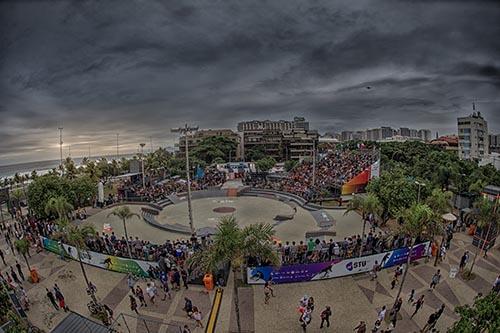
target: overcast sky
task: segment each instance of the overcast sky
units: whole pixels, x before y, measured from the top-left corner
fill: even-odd
[[[470,114],[472,100],[487,119],[492,132],[500,133],[500,1],[294,1],[290,0],[248,1],[79,1],[11,1],[0,2],[0,164],[58,158],[58,126],[64,126],[64,143],[70,145],[73,156],[87,155],[90,144],[92,154],[115,153],[116,133],[120,133],[121,151],[137,151],[137,143],[153,141],[153,145],[172,145],[175,137],[169,130],[186,122],[208,128],[235,128],[237,121],[255,119],[289,119],[296,115],[305,116],[319,132],[364,129],[383,125],[428,128],[441,134],[456,132],[456,116]]]

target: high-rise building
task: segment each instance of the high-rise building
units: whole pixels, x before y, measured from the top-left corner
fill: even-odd
[[[240,151],[239,147],[241,138],[237,133],[230,129],[202,129],[197,131],[192,135],[188,135],[188,146],[190,151],[198,146],[200,142],[207,138],[221,136],[235,141],[238,145],[236,152],[236,156],[231,157],[235,159],[239,159],[240,155]],[[181,136],[179,139],[179,149],[180,153],[185,153],[185,136]]]
[[[366,136],[367,140],[372,141],[377,141],[381,139],[382,139],[382,129],[380,128],[376,128],[374,129],[368,129],[366,132]]]
[[[410,137],[410,129],[408,128],[401,127],[399,130],[399,135],[405,137]]]
[[[353,140],[353,132],[351,131],[342,131],[341,134],[341,139],[343,142]]]
[[[242,137],[243,155],[245,159],[252,150],[257,150],[263,153],[267,156],[275,158],[277,161],[281,161],[290,159],[299,160],[312,157],[315,145],[318,143],[318,135],[317,131],[309,129],[309,124],[304,117],[294,117],[293,121],[287,121],[283,120],[275,121],[267,120],[261,121],[257,120],[242,122],[238,123],[238,131]]]
[[[459,140],[459,158],[464,159],[478,160],[483,158],[488,154],[489,144],[487,121],[482,117],[480,112],[473,112],[472,114],[466,117],[460,117],[457,119]],[[475,110],[475,106],[473,104],[473,110]]]
[[[383,127],[385,126],[381,127],[381,139],[385,139],[394,136],[396,134],[394,130],[390,127]]]
[[[497,135],[490,134],[489,137],[489,153],[500,153],[500,134],[495,134]]]
[[[427,142],[431,141],[432,139],[432,134],[430,130],[428,129],[419,129],[418,132],[417,137],[419,137],[422,141]]]

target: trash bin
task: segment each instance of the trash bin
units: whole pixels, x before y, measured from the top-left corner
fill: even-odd
[[[30,274],[32,283],[38,283],[39,281],[39,276],[35,268],[33,268],[30,270]]]
[[[203,282],[206,289],[209,290],[209,291],[214,289],[214,283],[212,274],[209,273],[204,275]]]

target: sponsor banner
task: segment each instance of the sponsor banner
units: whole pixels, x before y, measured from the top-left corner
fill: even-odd
[[[298,282],[327,279],[367,272],[371,271],[376,261],[382,268],[386,268],[401,264],[406,263],[409,251],[408,247],[373,255],[356,258],[342,259],[338,259],[326,262],[307,264],[299,264],[282,266],[277,269],[271,266],[253,267],[247,268],[247,284],[263,284],[272,278],[274,283],[283,283]],[[424,257],[431,242],[426,242],[414,246],[411,256],[413,261]]]
[[[157,263],[140,260],[117,257],[91,251],[81,251],[81,259],[84,263],[101,268],[122,273],[131,273],[140,276],[147,277],[149,266],[157,267]],[[49,251],[59,254],[61,254],[61,247],[58,242],[41,236],[43,247]],[[62,244],[65,252],[65,256],[78,261],[78,256],[76,248],[66,244]]]

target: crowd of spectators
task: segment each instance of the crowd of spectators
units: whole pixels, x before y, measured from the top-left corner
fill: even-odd
[[[304,161],[291,170],[285,177],[256,177],[251,175],[247,175],[246,182],[248,186],[277,190],[294,194],[300,196],[309,201],[315,201],[336,196],[335,194],[340,192],[341,186],[367,168],[375,162],[377,158],[377,154],[375,150],[364,149],[354,150],[341,149],[327,152],[316,164],[316,170],[315,181],[313,185],[313,163],[309,161]]]
[[[274,244],[276,250],[281,260],[282,265],[313,263],[328,261],[335,259],[345,259],[359,256],[360,252],[363,255],[371,255],[409,246],[410,238],[403,235],[385,235],[380,232],[376,233],[373,229],[363,238],[359,235],[355,235],[336,242],[331,239],[329,241],[310,238],[307,242],[302,241],[298,242],[294,241]],[[261,264],[257,260],[257,264]]]
[[[157,201],[176,193],[182,193],[187,191],[187,181],[179,177],[173,177],[149,184],[144,188],[141,183],[132,184],[128,183],[121,184],[118,193],[121,193],[112,199],[113,202],[120,201],[127,197],[137,198],[137,197],[146,199],[148,201]],[[226,179],[226,174],[214,168],[207,168],[202,175],[191,180],[191,191],[208,189],[209,188],[222,186]]]

